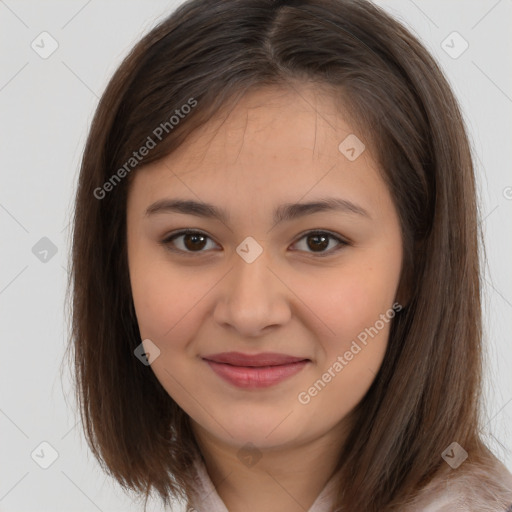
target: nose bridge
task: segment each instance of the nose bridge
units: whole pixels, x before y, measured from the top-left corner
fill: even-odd
[[[230,325],[241,333],[247,336],[255,336],[268,326],[285,322],[289,318],[290,312],[286,303],[285,288],[270,269],[272,264],[269,260],[267,251],[262,249],[258,255],[255,251],[257,249],[252,241],[248,241],[246,246],[243,242],[237,249],[238,254],[234,255],[233,267],[226,280],[222,291],[222,299],[218,302],[215,312],[215,319],[221,324]]]
[[[258,295],[265,290],[269,291],[269,278],[272,274],[269,269],[269,264],[268,251],[262,249],[259,254],[255,254],[255,249],[249,243],[241,243],[237,250],[237,255],[234,260],[233,276],[232,277],[233,282],[232,297],[244,301],[251,298],[251,295]]]

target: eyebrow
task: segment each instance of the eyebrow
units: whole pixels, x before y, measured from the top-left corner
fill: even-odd
[[[370,214],[362,207],[348,200],[334,197],[319,198],[313,202],[301,203],[285,203],[275,208],[273,215],[274,224],[285,221],[290,221],[301,217],[319,212],[330,211],[336,211],[349,214],[355,214],[371,219]],[[150,216],[155,214],[174,213],[193,215],[200,217],[217,219],[224,223],[228,223],[230,216],[227,211],[214,205],[208,203],[185,199],[161,199],[150,205],[146,210],[145,215]]]

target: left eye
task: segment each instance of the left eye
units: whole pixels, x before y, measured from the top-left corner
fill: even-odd
[[[312,253],[317,254],[321,256],[328,255],[339,250],[345,246],[349,245],[348,241],[345,240],[340,237],[324,231],[311,231],[302,236],[299,240],[307,239],[306,244],[308,248],[313,249]],[[333,240],[338,244],[333,249],[325,250],[329,245],[331,240]]]
[[[172,234],[160,242],[170,250],[175,252],[196,253],[205,252],[203,250],[207,244],[206,240],[211,240],[209,236],[201,232],[192,230],[185,230]],[[312,249],[312,253],[322,256],[337,251],[350,243],[340,237],[324,231],[312,231],[303,235],[296,244],[303,239],[310,240],[305,243],[309,249]],[[338,245],[333,249],[326,251],[325,250],[329,245],[331,240],[336,241]],[[174,241],[181,239],[180,244]]]

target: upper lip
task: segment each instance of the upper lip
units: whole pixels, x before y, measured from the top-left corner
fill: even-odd
[[[302,357],[297,357],[289,355],[277,353],[267,352],[253,355],[237,352],[223,352],[202,357],[204,359],[215,362],[228,364],[236,366],[274,366],[288,364],[306,360],[309,359]]]

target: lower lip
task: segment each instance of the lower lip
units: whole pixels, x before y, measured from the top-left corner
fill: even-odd
[[[210,366],[215,373],[230,383],[241,388],[254,389],[269,387],[285,380],[301,371],[309,362],[308,360],[283,365],[262,367],[247,367],[237,366],[205,360]]]

